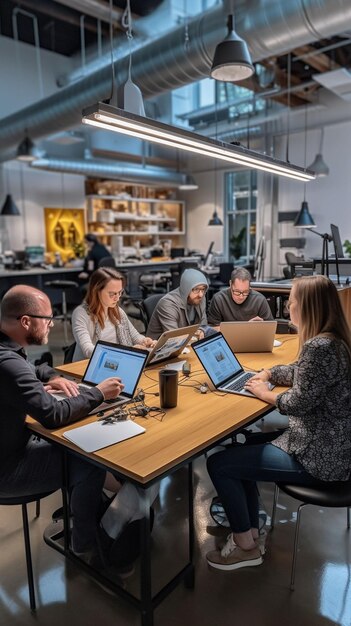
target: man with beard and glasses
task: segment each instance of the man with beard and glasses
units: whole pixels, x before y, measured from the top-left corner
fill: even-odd
[[[179,287],[171,291],[161,298],[153,312],[147,330],[147,336],[153,339],[158,339],[163,332],[196,324],[202,325],[195,334],[199,338],[203,338],[208,329],[206,311],[206,293],[208,289],[208,282],[206,276],[197,269],[189,268],[182,273]]]
[[[105,400],[117,397],[123,388],[120,378],[110,378],[80,394],[76,383],[58,376],[54,369],[45,364],[35,367],[27,360],[26,347],[32,345],[43,345],[47,343],[50,329],[54,324],[51,303],[44,293],[30,286],[18,285],[7,291],[1,302],[0,347],[0,496],[14,495],[21,496],[59,489],[62,485],[60,448],[32,435],[26,426],[25,420],[27,413],[48,429],[65,426],[84,417]],[[106,472],[74,456],[68,455],[68,468],[71,512],[73,517],[72,549],[88,561],[96,552],[97,519]],[[63,391],[67,397],[60,402],[51,394],[55,391]]]

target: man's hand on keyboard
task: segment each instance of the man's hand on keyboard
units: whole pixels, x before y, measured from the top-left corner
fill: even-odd
[[[48,383],[44,384],[44,387],[47,392],[53,394],[58,392],[62,392],[68,397],[78,396],[80,392],[77,383],[71,380],[66,379],[60,376],[58,376],[49,380]]]
[[[98,384],[97,387],[101,391],[103,395],[105,400],[112,399],[118,397],[124,388],[124,384],[122,383],[121,379],[116,377],[112,377],[105,380]]]

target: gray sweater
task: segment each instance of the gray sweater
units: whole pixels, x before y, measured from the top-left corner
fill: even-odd
[[[272,320],[273,318],[271,310],[265,297],[257,291],[251,290],[250,295],[240,304],[235,303],[232,297],[230,288],[217,292],[213,297],[210,304],[208,315],[208,323],[213,326],[217,326],[223,321],[248,321],[257,315],[264,320]]]

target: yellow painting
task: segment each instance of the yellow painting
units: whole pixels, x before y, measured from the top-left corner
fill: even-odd
[[[46,249],[48,253],[60,253],[61,257],[64,262],[75,257],[74,248],[76,245],[84,241],[85,229],[85,209],[53,208],[44,208],[46,239]]]

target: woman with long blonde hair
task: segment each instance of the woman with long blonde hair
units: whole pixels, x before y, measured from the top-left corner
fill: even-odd
[[[269,436],[269,442],[235,446],[210,457],[208,461],[208,470],[224,508],[232,531],[222,549],[209,552],[206,557],[209,565],[220,570],[230,570],[261,564],[264,551],[263,541],[258,532],[258,495],[256,481],[283,482],[311,485],[326,481],[345,481],[350,479],[351,469],[351,344],[350,331],[340,301],[336,287],[328,278],[321,276],[294,279],[289,300],[291,322],[297,327],[300,340],[300,349],[297,362],[290,365],[276,366],[255,375],[247,382],[247,389],[260,399],[275,406],[281,413],[289,416],[288,428],[274,440]],[[288,387],[287,391],[277,393],[271,389],[271,384]]]
[[[151,339],[146,337],[137,331],[119,304],[120,299],[124,291],[124,276],[114,268],[106,267],[101,267],[94,272],[90,279],[87,293],[83,303],[74,310],[72,316],[72,330],[76,344],[73,361],[91,357],[97,339],[125,345],[147,348],[152,347],[156,343]]]

